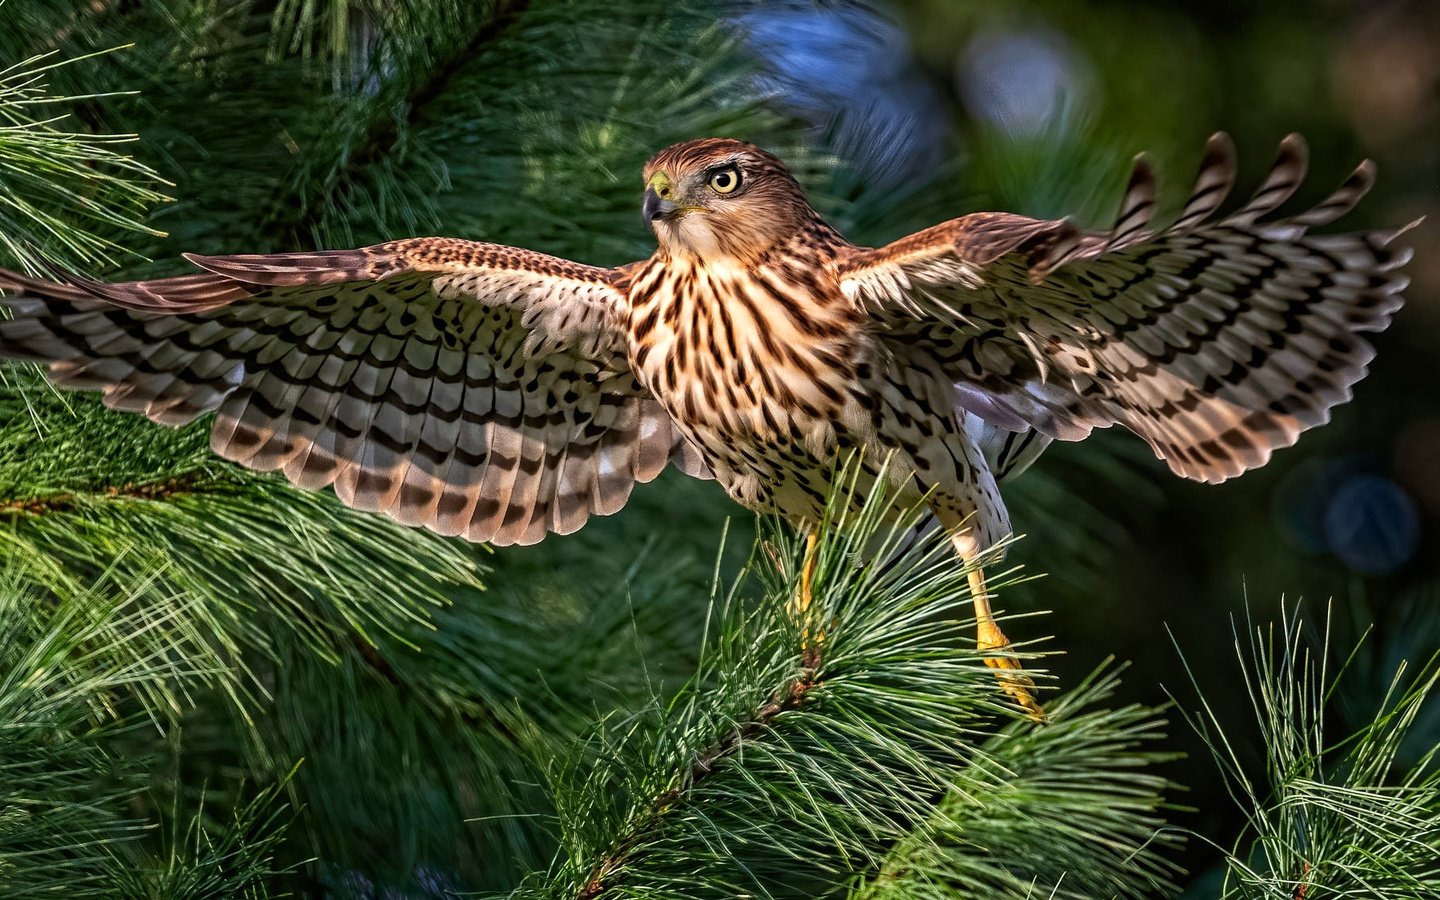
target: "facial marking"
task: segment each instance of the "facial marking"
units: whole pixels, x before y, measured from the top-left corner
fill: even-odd
[[[723,259],[754,260],[806,230],[818,218],[807,202],[802,189],[778,158],[753,145],[730,139],[706,139],[677,144],[656,154],[644,169],[648,211],[665,211],[658,216],[647,214],[664,253],[714,261]]]

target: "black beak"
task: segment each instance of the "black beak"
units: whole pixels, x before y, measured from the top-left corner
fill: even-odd
[[[678,207],[674,202],[663,198],[657,193],[653,187],[647,187],[643,196],[642,213],[643,221],[647,226],[657,220],[666,217]]]

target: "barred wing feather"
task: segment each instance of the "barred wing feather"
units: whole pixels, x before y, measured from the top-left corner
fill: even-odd
[[[663,410],[628,370],[619,320],[625,301],[617,271],[588,267],[533,252],[477,242],[425,237],[351,251],[191,258],[205,273],[155,281],[105,284],[68,276],[51,283],[0,270],[9,320],[0,322],[0,355],[43,362],[51,379],[65,387],[100,390],[108,407],[142,413],[158,423],[178,426],[213,411],[211,442],[214,452],[251,468],[282,471],[293,484],[313,490],[331,485],[345,504],[474,541],[533,543],[549,532],[571,533],[593,515],[618,512],[636,483],[654,479],[672,458],[693,475],[706,474]]]
[[[1228,138],[1217,134],[1208,145],[1193,192],[1173,225],[1154,232],[1155,182],[1148,163],[1138,160],[1114,227],[1108,232],[1082,232],[1067,220],[1041,221],[1004,213],[977,213],[933,227],[878,250],[857,250],[841,262],[840,278],[848,296],[875,319],[880,334],[899,352],[924,352],[939,358],[956,380],[960,405],[998,429],[1035,431],[1048,438],[1079,441],[1096,428],[1119,423],[1144,438],[1177,474],[1216,483],[1265,463],[1276,448],[1292,445],[1302,431],[1327,421],[1332,408],[1347,401],[1374,353],[1362,333],[1384,330],[1401,305],[1410,250],[1396,245],[1401,230],[1312,236],[1308,229],[1337,220],[1352,209],[1373,183],[1373,166],[1364,162],[1338,190],[1312,209],[1290,217],[1266,218],[1295,191],[1306,171],[1306,147],[1297,135],[1286,138],[1272,170],[1251,200],[1229,216],[1216,216],[1235,179],[1234,153]]]

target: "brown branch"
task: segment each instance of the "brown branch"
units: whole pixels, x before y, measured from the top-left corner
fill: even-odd
[[[88,494],[68,493],[64,492],[29,498],[14,498],[0,500],[0,515],[43,515],[49,513],[70,511],[86,500],[101,499],[162,500],[179,495],[192,493],[201,479],[200,473],[189,473],[162,481],[126,484],[108,487]]]
[[[746,742],[757,737],[774,718],[783,712],[796,709],[803,705],[811,691],[821,683],[816,678],[820,662],[818,650],[813,646],[807,646],[802,655],[802,669],[799,676],[769,698],[748,721],[737,725],[699,753],[689,768],[678,777],[676,785],[663,791],[654,798],[645,814],[627,834],[623,835],[594,869],[576,896],[576,900],[594,900],[616,884],[611,875],[629,860],[634,849],[655,831],[665,813],[688,792],[715,772],[718,764],[731,755]]]

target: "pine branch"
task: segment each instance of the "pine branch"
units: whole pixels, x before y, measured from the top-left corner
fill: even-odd
[[[678,802],[718,770],[720,765],[741,753],[746,742],[759,739],[777,715],[801,709],[818,683],[817,679],[821,658],[817,648],[811,645],[801,652],[801,666],[799,674],[758,709],[697,754],[692,764],[678,776],[674,786],[667,788],[654,798],[646,815],[634,824],[629,831],[620,835],[614,846],[595,868],[576,896],[577,900],[593,900],[615,885],[614,874],[628,863],[630,854],[658,830],[666,813]]]
[[[73,579],[57,585],[55,573],[43,571],[42,563],[12,556],[0,574],[0,810],[0,896],[110,897],[104,885],[110,849],[141,838],[144,826],[125,811],[143,785],[144,756],[115,753],[114,741],[134,730],[135,720],[122,712],[132,691],[148,692],[152,710],[163,710],[165,699],[153,691],[163,681],[183,693],[185,682],[216,676],[216,663],[201,651],[184,617],[157,615],[133,583],[108,573],[84,588]]]
[[[740,600],[740,584],[718,599],[716,629],[696,675],[674,700],[654,702],[654,715],[606,721],[581,759],[557,772],[557,805],[565,848],[545,876],[532,878],[522,896],[575,898],[663,896],[823,896],[843,891],[857,871],[901,897],[915,879],[901,859],[941,839],[953,842],[960,860],[973,841],[1026,834],[1030,850],[1048,839],[1041,829],[1023,831],[1027,821],[1073,828],[1051,868],[1024,859],[1027,845],[981,854],[997,897],[1029,897],[1030,880],[1080,870],[1078,885],[1105,885],[1130,895],[1165,881],[1153,837],[1162,779],[1143,770],[1165,755],[1134,747],[1158,733],[1151,710],[1080,711],[1113,690],[1114,677],[1102,678],[1055,706],[1056,725],[1038,730],[1004,705],[981,655],[957,634],[969,609],[965,572],[943,539],[898,553],[906,529],[881,524],[883,502],[873,497],[857,515],[837,500],[835,528],[824,530],[812,617],[798,623],[784,610],[798,583],[798,545],[773,531],[761,546],[787,547],[774,571],[755,557],[769,588],[752,608]],[[999,736],[985,737],[996,716],[1014,723]]]
[[[1401,763],[1400,747],[1440,682],[1440,654],[1433,655],[1411,676],[1402,662],[1364,725],[1337,741],[1326,737],[1326,707],[1347,675],[1348,660],[1331,673],[1329,624],[1310,650],[1307,646],[1307,630],[1294,612],[1287,612],[1278,625],[1249,628],[1249,642],[1236,641],[1236,651],[1257,718],[1260,746],[1264,748],[1264,779],[1256,780],[1203,694],[1200,710],[1187,718],[1207,744],[1248,824],[1226,856],[1222,898],[1366,896],[1386,900],[1436,896],[1440,888],[1440,746],[1432,746],[1410,765]]]
[[[193,472],[173,478],[139,484],[130,483],[109,486],[95,496],[111,499],[164,501],[183,494],[192,494],[201,484],[199,476]],[[34,515],[71,511],[84,500],[77,495],[61,492],[37,497],[0,499],[0,515],[23,513]]]
[[[1012,724],[982,744],[984,752],[962,771],[929,820],[898,844],[872,875],[861,881],[850,895],[853,900],[896,898],[937,898],[961,900],[1040,896],[1065,898],[1170,896],[1177,869],[1164,856],[1178,844],[1178,835],[1167,830],[1159,814],[1165,808],[1164,793],[1174,787],[1152,769],[1178,756],[1152,747],[1165,736],[1157,710],[1135,705],[1118,708],[1106,707],[1119,685],[1119,668],[1107,664],[1047,706],[1048,726],[1041,729]]]
[[[68,132],[59,127],[78,104],[105,96],[93,94],[65,96],[47,93],[46,78],[58,68],[82,61],[84,57],[61,59],[54,50],[0,68],[0,206],[4,224],[0,231],[0,251],[20,265],[37,272],[48,259],[92,266],[108,263],[123,249],[119,241],[140,234],[159,234],[142,222],[146,209],[168,199],[157,189],[165,184],[155,172],[115,148],[136,141],[135,134],[88,134]]]
[[[151,855],[125,847],[110,848],[105,889],[115,900],[209,900],[213,898],[242,898],[260,900],[278,896],[271,887],[280,878],[297,870],[299,863],[282,863],[276,860],[294,814],[282,796],[294,772],[227,811],[229,819],[218,828],[210,823],[204,795],[186,823],[183,832],[166,835],[163,852]]]
[[[385,162],[430,104],[445,97],[460,69],[501,33],[528,5],[527,0],[497,0],[484,8],[484,14],[476,13],[476,3],[445,3],[445,27],[434,27],[429,16],[421,17],[425,25],[414,37],[424,36],[422,66],[404,58],[405,46],[396,53],[383,53],[370,46],[355,48],[349,64],[353,70],[365,72],[368,80],[381,86],[362,101],[371,111],[369,121],[350,141],[344,156],[324,181],[313,184],[311,196],[301,196],[299,218],[285,228],[295,235],[319,235],[326,219],[345,208],[345,188],[371,167]],[[411,11],[426,10],[426,3]],[[390,34],[390,45],[398,43]]]

